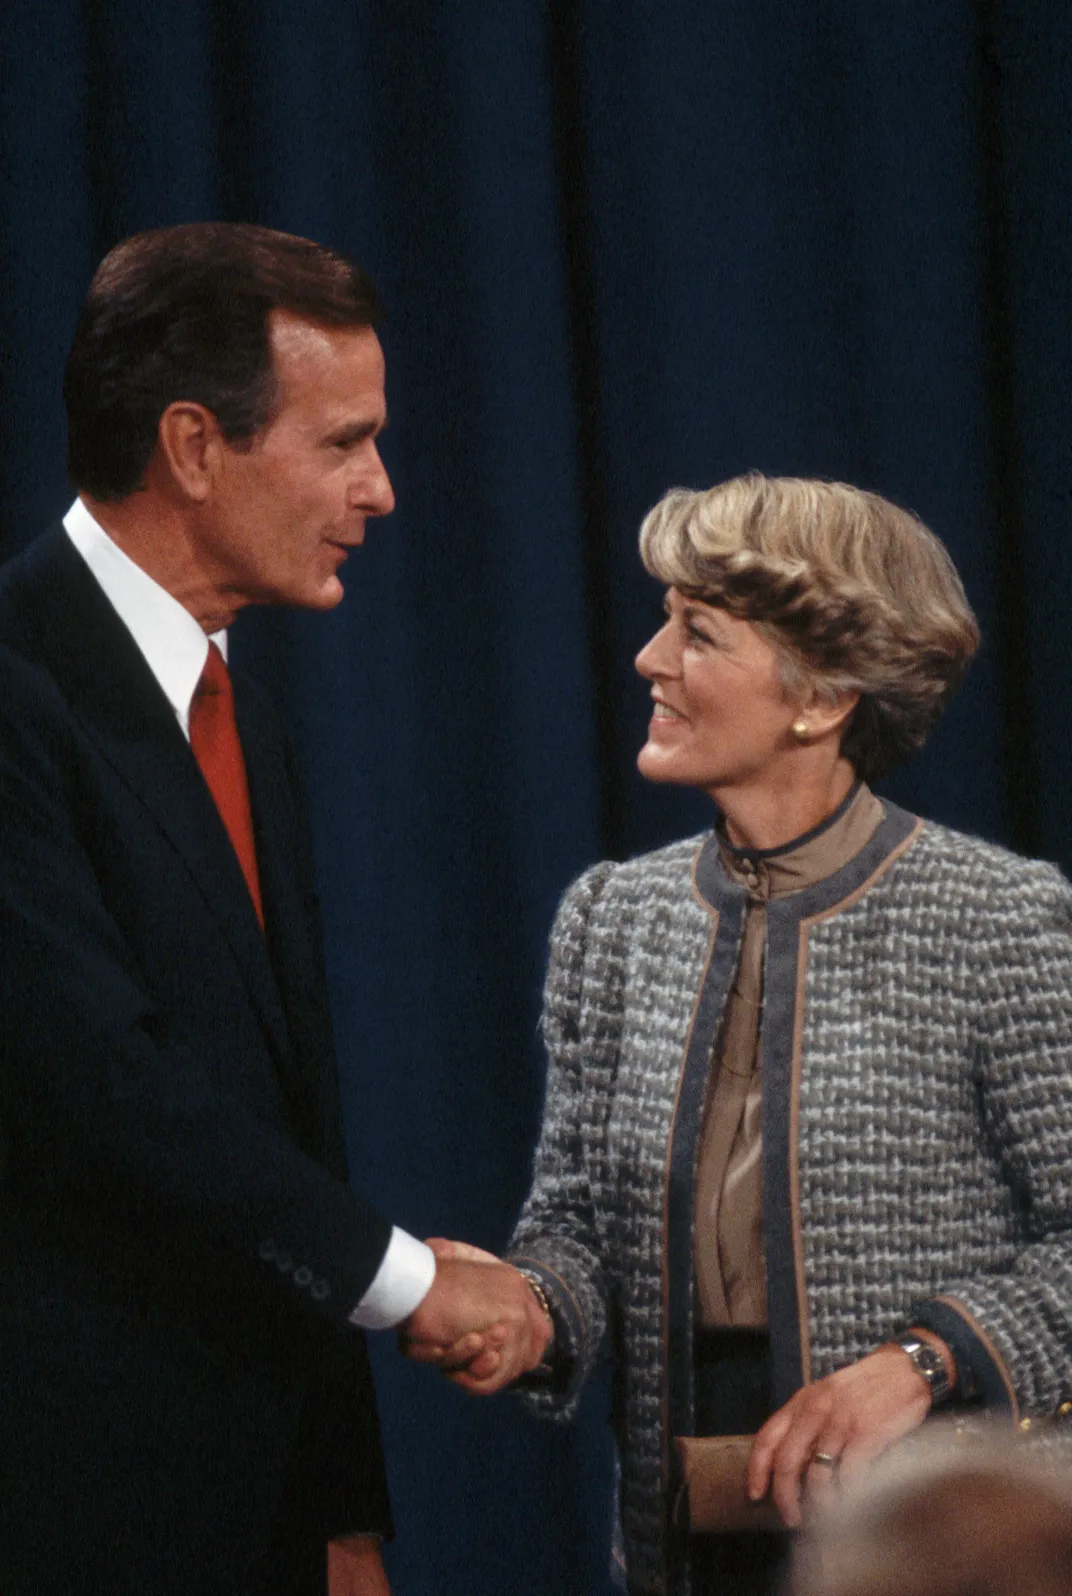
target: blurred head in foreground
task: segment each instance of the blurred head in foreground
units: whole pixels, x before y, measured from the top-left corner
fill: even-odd
[[[1072,1596],[1072,1452],[1066,1452],[1059,1466],[1026,1460],[1017,1446],[989,1441],[914,1445],[876,1467],[861,1490],[847,1492],[832,1509],[822,1514],[800,1544],[789,1583],[789,1596]]]

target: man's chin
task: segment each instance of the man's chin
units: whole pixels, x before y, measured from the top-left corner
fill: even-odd
[[[322,586],[319,593],[319,602],[316,607],[327,610],[337,607],[345,596],[345,590],[339,574],[333,574]]]
[[[277,595],[270,602],[313,611],[324,612],[332,610],[340,604],[346,593],[337,573],[302,588],[286,594]]]

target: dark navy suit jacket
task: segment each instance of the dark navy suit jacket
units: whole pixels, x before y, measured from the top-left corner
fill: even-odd
[[[323,1544],[331,1534],[390,1528],[374,1399],[363,1338],[346,1322],[385,1254],[390,1224],[347,1189],[339,1103],[308,830],[292,755],[263,693],[236,673],[236,710],[248,771],[267,930],[262,934],[230,843],[174,714],[135,644],[60,527],[0,570],[0,1592],[148,1596],[323,1591]]]

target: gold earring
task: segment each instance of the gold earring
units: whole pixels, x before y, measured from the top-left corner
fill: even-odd
[[[799,718],[792,723],[791,729],[798,742],[804,744],[809,740],[810,732],[807,722],[803,718]]]

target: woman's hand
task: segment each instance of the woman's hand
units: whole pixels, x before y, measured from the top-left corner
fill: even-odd
[[[770,1489],[786,1526],[797,1527],[801,1521],[801,1495],[805,1487],[809,1497],[820,1498],[835,1489],[839,1475],[848,1478],[922,1423],[931,1410],[931,1396],[927,1384],[903,1350],[895,1345],[883,1346],[854,1364],[799,1390],[757,1433],[746,1478],[750,1497],[759,1501]]]

